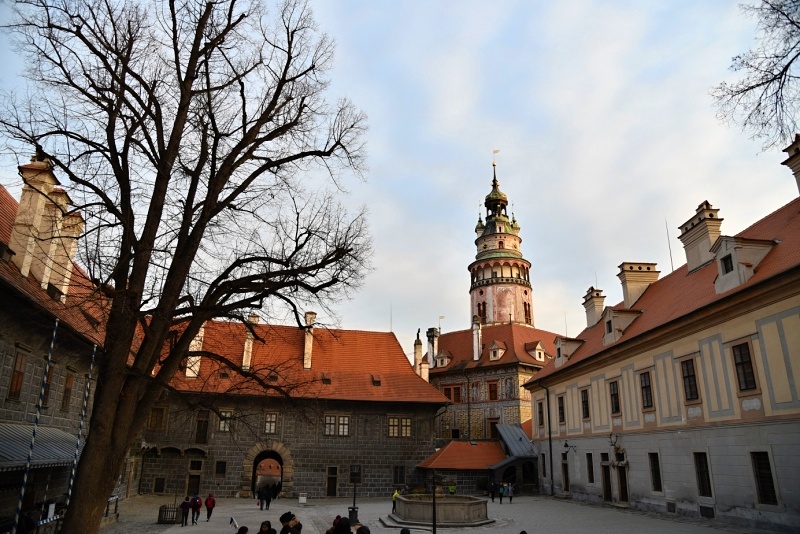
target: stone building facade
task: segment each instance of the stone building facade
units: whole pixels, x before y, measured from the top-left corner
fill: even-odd
[[[11,527],[16,519],[20,492],[27,469],[19,526],[44,521],[56,521],[66,502],[76,450],[84,442],[92,407],[90,394],[84,407],[84,399],[91,384],[90,370],[95,345],[101,345],[103,337],[101,310],[94,306],[94,288],[85,275],[71,260],[75,238],[83,224],[80,216],[69,211],[70,199],[61,188],[48,161],[36,158],[18,168],[25,184],[19,202],[0,185],[0,339],[0,503],[0,532]],[[31,448],[34,426],[37,437]]]
[[[602,290],[590,287],[584,298],[588,326],[575,338],[558,338],[556,357],[525,385],[532,395],[535,440],[539,450],[541,483],[545,490],[583,501],[604,503],[681,516],[703,517],[726,523],[791,530],[800,529],[800,462],[796,453],[800,431],[800,397],[794,385],[800,380],[800,198],[796,198],[733,237],[722,234],[720,212],[704,201],[680,229],[687,263],[661,279],[654,263],[623,262],[619,268],[624,300],[614,306],[604,306]],[[785,160],[800,181],[800,135]]]

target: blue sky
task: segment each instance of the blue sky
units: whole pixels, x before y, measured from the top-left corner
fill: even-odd
[[[369,115],[367,182],[349,181],[349,205],[368,205],[375,250],[373,269],[356,297],[337,306],[341,328],[395,332],[409,354],[416,331],[440,324],[445,332],[470,327],[468,264],[475,258],[474,231],[479,206],[490,189],[492,151],[497,148],[497,175],[522,228],[522,252],[531,263],[536,327],[574,336],[586,325],[581,299],[591,284],[604,290],[610,305],[623,299],[616,267],[624,261],[656,262],[663,276],[670,271],[667,229],[675,268],[686,262],[677,229],[705,199],[721,210],[723,234],[732,235],[797,196],[797,188],[781,152],[760,153],[760,144],[717,120],[709,89],[732,75],[728,70],[731,57],[751,47],[755,34],[755,21],[744,17],[734,2],[713,0],[677,2],[564,0],[558,1],[402,1],[320,0],[312,3],[320,27],[338,42],[332,77],[331,96],[347,96]],[[14,177],[13,160],[0,163],[3,185]],[[7,66],[12,58],[5,41],[0,41],[0,61]],[[6,88],[16,80],[6,66],[0,82]]]

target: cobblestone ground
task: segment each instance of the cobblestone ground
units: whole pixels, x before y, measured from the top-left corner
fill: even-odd
[[[506,534],[519,534],[523,529],[529,534],[544,532],[548,534],[573,534],[589,532],[596,534],[652,533],[657,534],[713,534],[721,532],[744,534],[764,533],[768,531],[731,527],[700,520],[691,520],[647,514],[621,509],[588,505],[541,496],[515,496],[513,504],[488,503],[489,517],[495,519],[495,523],[481,527],[461,529],[436,529],[445,534],[489,533]],[[272,502],[270,510],[261,512],[253,499],[220,499],[210,521],[206,522],[203,508],[199,525],[157,525],[159,505],[173,504],[174,499],[169,497],[136,496],[121,503],[119,521],[102,529],[101,534],[140,534],[164,532],[171,534],[231,534],[230,517],[234,517],[238,524],[248,526],[251,534],[255,534],[262,520],[270,520],[277,531],[281,528],[277,518],[286,511],[292,511],[303,524],[303,534],[324,534],[336,515],[347,517],[352,500],[342,499],[309,500],[307,504],[301,506],[296,499],[281,499]],[[370,527],[372,534],[399,534],[399,529],[386,527],[379,520],[386,518],[391,510],[391,499],[366,499],[357,502],[359,520]],[[412,528],[412,534],[422,533],[431,529]]]

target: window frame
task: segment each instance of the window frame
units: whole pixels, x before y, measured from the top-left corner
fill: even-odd
[[[396,438],[400,436],[400,418],[397,416],[387,416],[387,425],[388,437],[392,438]]]
[[[545,426],[544,415],[544,405],[543,401],[539,400],[541,401],[537,401],[537,407],[538,425],[539,427],[543,427]]]
[[[587,472],[587,484],[595,484],[594,468],[593,457],[593,453],[589,452],[585,455],[586,460]]]
[[[685,404],[697,404],[702,402],[699,385],[697,379],[697,368],[695,364],[696,357],[691,356],[680,360],[680,375],[683,388]],[[691,368],[691,373],[687,374],[688,369]]]
[[[611,412],[611,415],[621,415],[621,408],[619,386],[619,380],[615,379],[608,382],[609,394],[609,408]]]
[[[651,411],[655,410],[655,407],[653,395],[651,374],[649,370],[640,372],[639,376],[640,390],[643,411]]]
[[[168,408],[164,405],[157,405],[152,408],[148,417],[147,427],[147,431],[152,432],[164,432],[167,428],[167,420]],[[154,417],[157,412],[160,412],[160,417]]]
[[[663,493],[663,478],[661,473],[659,452],[648,452],[648,458],[651,482],[651,491],[655,493]]]
[[[565,401],[564,395],[559,395],[557,398],[557,406],[558,420],[559,424],[566,424]]]
[[[581,400],[582,417],[583,421],[591,421],[591,405],[589,395],[589,388],[584,388],[580,390]]]
[[[278,424],[278,416],[277,412],[266,412],[264,415],[264,433],[269,435],[273,434],[277,434]]]
[[[749,452],[757,501],[756,506],[760,508],[774,509],[779,506],[781,502],[775,477],[775,471],[773,468],[773,463],[770,452],[766,450],[751,450]],[[762,487],[762,482],[769,485],[774,502],[765,502],[764,489],[768,489]],[[759,468],[756,455],[763,460],[766,460],[766,473],[763,472],[763,465]]]
[[[213,479],[222,479],[226,478],[227,474],[227,461],[219,460],[215,461],[214,472]]]
[[[412,417],[400,417],[400,437],[405,438],[412,437]]]
[[[499,384],[497,380],[486,381],[487,389],[487,401],[497,401],[500,399],[499,392]]]
[[[729,349],[730,360],[735,371],[737,388],[737,393],[739,397],[745,397],[755,395],[760,395],[762,392],[760,384],[758,368],[755,362],[753,347],[752,342],[752,337],[749,336],[731,341],[725,344],[725,349]],[[752,386],[742,390],[742,373],[749,371],[752,382]],[[741,347],[746,347],[748,360],[745,362],[737,362],[737,349]],[[748,377],[745,376],[745,382]]]
[[[454,404],[459,404],[463,403],[462,388],[461,384],[450,384],[442,386],[442,391],[445,396]]]
[[[217,428],[218,432],[228,433],[232,432],[233,409],[227,408],[219,410],[219,418]]]
[[[711,471],[707,452],[703,451],[694,451],[693,456],[697,486],[698,498],[713,498],[713,483],[711,475]]]
[[[330,437],[350,437],[351,416],[347,414],[335,413],[323,414],[323,435]]]
[[[62,392],[62,397],[60,405],[60,411],[65,412],[69,411],[71,403],[72,392],[74,387],[75,377],[74,373],[69,372],[65,375],[64,382],[64,388]]]
[[[720,258],[720,271],[723,276],[734,271],[734,267],[732,254],[728,254]]]
[[[20,401],[23,389],[24,389],[25,373],[27,366],[28,354],[17,349],[15,356],[11,379],[6,399],[13,401]]]

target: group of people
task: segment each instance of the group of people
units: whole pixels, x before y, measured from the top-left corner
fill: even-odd
[[[293,513],[287,512],[280,516],[279,520],[282,526],[280,534],[301,534],[302,529],[302,525]],[[272,526],[270,521],[263,521],[261,524],[257,534],[278,534]],[[242,526],[237,529],[237,534],[249,534],[249,530],[247,526]]]
[[[509,503],[513,502],[514,489],[512,483],[502,483],[498,486],[495,482],[492,482],[489,489],[491,500],[493,503],[495,500],[495,495],[499,496],[499,500],[501,505],[503,502],[503,498],[506,497],[509,499]]]
[[[256,491],[257,503],[261,510],[269,510],[270,504],[273,499],[273,489],[268,486],[263,486]]]
[[[349,518],[337,515],[333,521],[332,526],[327,529],[326,534],[354,534],[370,534],[370,530],[368,526],[359,524],[357,525],[351,525]],[[401,534],[410,534],[410,529],[405,528],[401,530]]]
[[[191,497],[187,495],[184,500],[180,505],[182,516],[182,526],[187,526],[190,512],[193,526],[198,522],[203,505],[205,504],[206,509],[207,521],[210,521],[210,518],[216,505],[216,501],[213,494],[211,492],[205,500],[205,501],[197,494]]]

